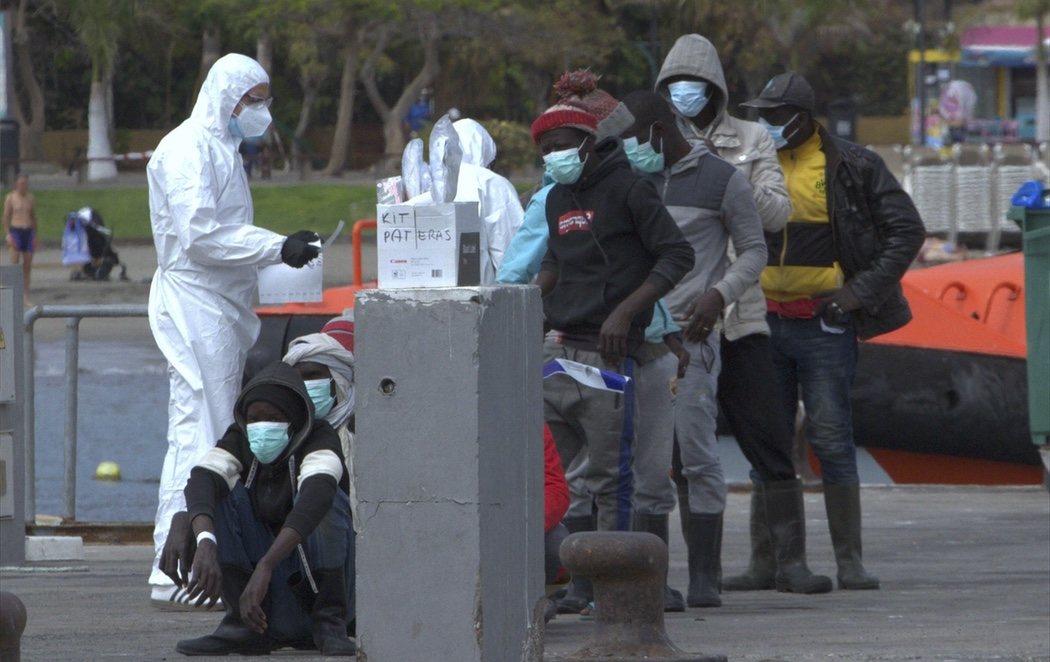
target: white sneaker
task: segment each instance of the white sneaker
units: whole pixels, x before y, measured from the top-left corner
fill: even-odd
[[[222,611],[224,607],[221,598],[217,600],[215,604],[209,607],[207,602],[198,607],[189,597],[188,589],[172,586],[153,586],[151,592],[151,603],[154,608],[167,611]]]

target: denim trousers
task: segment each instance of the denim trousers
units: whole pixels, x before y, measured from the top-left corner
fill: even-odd
[[[806,411],[805,435],[820,463],[823,483],[834,485],[859,485],[853,430],[850,395],[855,373],[858,351],[856,335],[852,323],[842,327],[829,327],[820,319],[787,319],[771,313],[767,317],[770,326],[774,365],[778,383],[783,393],[783,400],[788,409],[784,414],[789,421],[794,421],[800,395]]]
[[[238,482],[216,510],[215,525],[219,564],[236,566],[250,573],[272,545],[275,534],[255,516],[248,492],[243,483]],[[302,544],[310,569],[316,571],[343,568],[347,592],[347,623],[354,618],[354,537],[348,497],[341,489],[337,489],[332,507]],[[291,585],[305,573],[299,553],[295,550],[274,569],[264,607],[269,625],[267,634],[278,641],[289,642],[311,638],[311,615],[295,595]]]

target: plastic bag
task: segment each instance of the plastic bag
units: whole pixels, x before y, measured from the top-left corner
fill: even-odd
[[[422,139],[416,138],[408,142],[403,152],[401,167],[403,187],[406,195],[405,199],[411,199],[429,190],[429,172],[423,158],[424,145]]]
[[[406,200],[402,177],[398,176],[379,179],[376,183],[378,204],[390,205],[395,204],[400,204]]]
[[[429,149],[429,160],[432,183],[430,191],[434,203],[446,203],[454,201],[456,196],[460,165],[462,161],[462,152],[458,135],[453,126],[452,121],[446,113],[434,125],[430,136]]]
[[[79,216],[75,211],[67,215],[62,238],[62,266],[79,266],[91,262],[91,258],[87,234]]]

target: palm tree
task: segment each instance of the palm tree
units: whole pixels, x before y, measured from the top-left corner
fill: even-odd
[[[115,59],[122,27],[132,14],[134,0],[71,0],[67,5],[71,20],[90,57],[92,65],[91,86],[88,109],[87,180],[94,181],[115,178],[117,173],[111,145],[112,91]]]

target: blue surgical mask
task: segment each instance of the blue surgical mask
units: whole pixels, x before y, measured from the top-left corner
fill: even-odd
[[[663,154],[656,151],[652,143],[652,127],[650,127],[650,138],[648,142],[639,144],[636,137],[628,138],[623,141],[626,154],[632,166],[636,171],[644,173],[655,173],[662,172],[665,168],[665,159]]]
[[[762,125],[766,130],[768,132],[774,143],[775,148],[779,150],[787,144],[787,140],[783,138],[784,126],[782,125],[773,125],[769,123],[763,118],[759,118],[758,123]]]
[[[316,417],[322,418],[328,415],[332,408],[335,402],[335,398],[332,394],[331,379],[317,379],[304,381],[308,394],[314,405]]]
[[[555,182],[565,185],[574,184],[581,176],[585,161],[580,159],[579,150],[587,140],[578,147],[551,152],[543,156],[545,171]]]
[[[252,452],[261,463],[268,464],[274,461],[289,444],[289,423],[285,422],[262,422],[247,423],[246,429],[249,445]]]
[[[710,100],[710,95],[708,91],[709,84],[705,81],[679,81],[667,85],[672,105],[684,116],[690,118],[696,117],[704,108]]]

